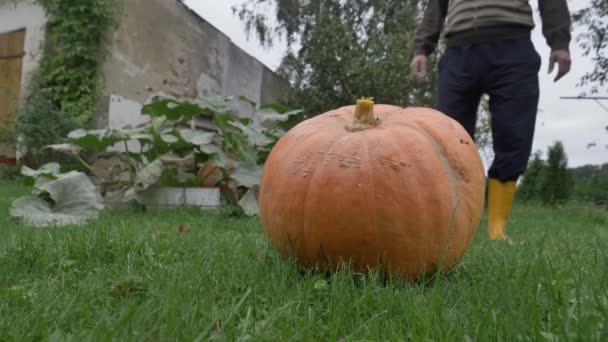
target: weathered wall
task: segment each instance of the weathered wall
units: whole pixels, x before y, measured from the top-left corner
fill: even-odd
[[[136,112],[137,103],[141,104],[154,95],[162,93],[177,97],[189,97],[211,95],[245,96],[258,103],[276,101],[287,88],[287,83],[278,77],[261,63],[233,44],[229,38],[191,11],[183,4],[176,0],[125,0],[119,27],[114,33],[112,52],[105,64],[106,99],[109,116],[105,121],[112,127],[141,121]],[[235,101],[232,106],[242,117],[250,114],[250,108],[244,103]]]
[[[165,94],[177,97],[190,97],[212,95],[244,96],[258,103],[277,101],[288,87],[287,83],[257,60],[232,43],[228,37],[201,18],[178,0],[124,0],[118,28],[113,34],[111,51],[104,66],[104,88],[95,122],[97,126],[119,127],[128,124],[135,125],[146,119],[139,116],[141,105],[153,95]],[[44,40],[46,17],[43,9],[32,0],[0,2],[0,33],[26,28],[25,53],[23,64],[22,89],[23,94],[31,72],[38,66]],[[248,104],[235,100],[232,107],[242,116],[247,116],[251,110]]]
[[[25,54],[23,58],[21,86],[21,94],[25,94],[25,88],[32,71],[37,67],[42,52],[42,48],[45,32],[44,28],[46,21],[45,11],[31,0],[23,0],[14,3],[8,2],[0,2],[0,33],[9,32],[24,29],[26,29],[24,46]]]

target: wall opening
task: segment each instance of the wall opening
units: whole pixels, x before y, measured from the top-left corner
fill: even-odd
[[[4,33],[0,33],[0,127],[13,124],[10,119],[10,115],[17,107],[20,100],[23,59],[25,55],[24,49],[25,29]],[[15,146],[0,145],[0,164],[16,164],[15,151]]]

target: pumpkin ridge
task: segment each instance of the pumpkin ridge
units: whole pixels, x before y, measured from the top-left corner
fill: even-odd
[[[445,150],[437,140],[423,125],[418,124],[417,127],[428,140],[432,144],[433,148],[438,155],[447,174],[450,185],[452,196],[453,203],[458,203],[457,179],[458,179],[454,171],[455,167],[446,155],[447,154]]]
[[[385,115],[381,118],[382,122],[386,122],[393,114],[401,112],[404,112],[405,110],[401,108],[401,109],[396,110],[383,114]],[[381,115],[377,116],[380,117],[380,116]]]
[[[314,125],[300,125],[296,126],[298,130],[293,129],[286,134],[277,144],[278,147],[300,145],[302,142],[320,140],[317,136],[333,131],[337,134],[343,133],[334,126],[328,126],[326,130],[314,130]],[[298,225],[299,229],[291,234],[287,233],[287,242],[288,246],[291,251],[290,255],[297,259],[302,255],[306,255],[305,244],[304,245],[305,228],[303,223]],[[296,166],[297,172],[295,176],[299,175],[302,168],[308,169],[310,167],[311,172],[309,174],[311,177],[305,177],[307,184],[309,190],[312,178],[311,174],[316,170],[316,166],[319,162],[317,158],[318,153],[314,153],[309,165],[304,164]],[[289,160],[289,165],[297,164],[298,154],[291,157],[288,156],[283,158]],[[303,207],[309,192],[305,192],[301,202]],[[272,152],[268,160],[274,160]],[[299,241],[299,243],[294,243],[294,240]],[[286,172],[290,173],[289,168]],[[314,118],[308,121],[316,120]],[[306,210],[304,207],[302,210]]]
[[[445,150],[430,132],[421,124],[417,123],[418,128],[429,141],[432,144],[433,148],[439,157],[443,167],[446,172],[450,186],[452,196],[453,208],[450,223],[448,230],[448,236],[443,247],[438,266],[440,268],[449,247],[450,242],[454,234],[454,228],[456,221],[456,217],[460,204],[460,199],[457,187],[457,177],[454,172],[454,167],[446,156]]]
[[[375,160],[374,159],[370,148],[369,141],[369,135],[364,131],[363,137],[363,141],[367,152],[368,159],[368,163],[361,163],[361,165],[365,165],[367,168],[367,174],[371,188],[372,200],[376,198],[376,187],[374,183],[374,174],[372,165],[371,161]],[[379,241],[379,236],[377,214],[376,206],[372,205],[373,214],[373,218],[372,220],[374,228],[375,234],[375,248],[379,254],[380,254]],[[378,255],[378,262],[382,264],[384,263],[385,255],[383,255]],[[383,252],[386,254],[386,251]]]
[[[416,132],[420,134],[420,126],[416,123],[410,123],[413,121],[404,121],[401,120],[397,121],[392,121],[389,127],[384,127],[388,129],[392,129],[395,127],[404,127]],[[386,116],[385,118],[382,120],[386,120]],[[394,113],[390,113],[388,114],[392,114]]]
[[[319,174],[317,171],[323,166],[327,156],[331,154],[333,148],[339,144],[339,142],[351,134],[348,132],[339,131],[338,135],[330,140],[329,139],[330,144],[325,151],[321,151],[316,155],[321,155],[315,164],[310,174],[310,180],[303,199],[304,215],[302,241],[301,246],[307,249],[310,234],[309,223],[311,215],[308,215],[309,208],[311,207],[310,198],[310,191],[315,188],[314,184]],[[308,257],[310,251],[306,250],[305,253]],[[318,248],[322,248],[322,240]],[[319,250],[317,254],[323,251]],[[307,259],[305,263],[309,263]]]
[[[385,127],[386,131],[387,141],[391,141],[391,145],[399,147],[401,146],[397,143],[394,142],[400,140],[399,132],[391,128],[395,126],[399,126],[400,124],[417,135],[423,136],[416,127],[405,122],[401,122],[395,121]],[[381,267],[387,267],[388,270],[392,267],[391,262],[392,260],[388,256],[387,250],[383,250],[384,255],[381,256]],[[381,239],[377,237],[377,241],[386,241],[384,234],[383,233]],[[399,112],[402,110],[390,112],[389,111],[388,115]],[[387,116],[383,117],[383,123],[387,122],[386,120]],[[370,161],[376,160],[376,158],[370,157]],[[401,183],[399,187],[405,187],[405,184]],[[382,158],[387,158],[379,154],[376,155]],[[376,194],[374,190],[373,197],[374,199],[377,194]],[[376,236],[381,236],[378,232]],[[376,208],[374,205],[374,213]],[[377,248],[379,252],[380,252],[380,248]],[[390,157],[386,159],[391,160]],[[374,174],[372,171],[372,175]],[[392,137],[389,139],[387,138]],[[402,180],[401,178],[398,179]],[[373,187],[373,180],[372,185]],[[377,224],[376,229],[377,231]]]
[[[446,241],[443,244],[437,265],[440,269],[449,248],[449,243],[454,235],[455,231],[456,215],[460,207],[460,199],[457,187],[457,178],[454,172],[453,167],[449,160],[445,155],[446,152],[443,148],[430,132],[416,122],[408,121],[394,121],[387,130],[388,135],[399,134],[400,133],[391,128],[396,126],[410,130],[416,135],[427,141],[431,145],[444,169],[446,172],[446,176],[450,185],[450,190],[452,206]],[[398,135],[395,138],[399,139]]]

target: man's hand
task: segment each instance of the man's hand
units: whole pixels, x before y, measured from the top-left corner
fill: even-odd
[[[427,70],[427,57],[424,55],[416,55],[413,59],[410,66],[411,70],[411,72],[418,81],[424,81],[426,80]]]
[[[548,72],[550,75],[553,71],[556,63],[558,64],[558,71],[554,80],[555,83],[570,71],[571,64],[571,60],[569,51],[565,50],[555,50],[550,53],[549,68]]]

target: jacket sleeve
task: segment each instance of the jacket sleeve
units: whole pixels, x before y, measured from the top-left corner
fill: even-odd
[[[552,50],[569,50],[569,46],[571,38],[571,19],[570,14],[566,0],[538,0],[539,9],[542,20],[542,28],[543,34],[548,44]]]
[[[449,0],[429,0],[421,22],[415,34],[414,41],[414,55],[430,55],[435,49],[441,33],[447,12]]]

